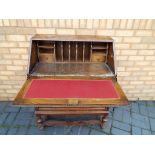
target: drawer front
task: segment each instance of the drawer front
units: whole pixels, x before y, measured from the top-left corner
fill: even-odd
[[[106,60],[106,55],[105,57],[102,53],[100,54],[92,54],[92,58],[91,61],[94,62],[105,62]]]
[[[108,113],[108,108],[88,108],[80,107],[82,108],[77,107],[71,108],[73,107],[63,108],[56,108],[42,107],[39,107],[35,108],[35,113],[38,114],[53,115],[78,115],[85,114],[87,115],[92,114],[90,115],[95,114],[95,115],[98,114],[108,114],[109,112]]]
[[[39,57],[40,62],[45,63],[51,63],[55,61],[55,57],[54,54],[50,53],[41,53],[40,52]]]

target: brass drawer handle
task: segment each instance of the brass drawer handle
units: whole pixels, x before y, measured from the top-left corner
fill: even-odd
[[[68,105],[77,105],[78,103],[78,99],[69,99],[68,101]]]

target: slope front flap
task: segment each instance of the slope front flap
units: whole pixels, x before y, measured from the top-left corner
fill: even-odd
[[[128,104],[128,101],[125,95],[117,81],[114,79],[91,80],[75,79],[61,79],[41,78],[32,78],[27,80],[23,86],[16,97],[14,103],[16,105],[52,105],[67,105],[65,104],[72,105],[104,105],[108,106],[113,105],[113,106],[122,105]]]

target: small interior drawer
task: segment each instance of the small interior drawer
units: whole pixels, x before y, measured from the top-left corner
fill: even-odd
[[[39,58],[39,61],[43,63],[51,63],[55,61],[55,55],[52,53],[40,53],[38,54]]]
[[[93,53],[91,58],[91,62],[105,62],[106,60],[106,56],[102,53]]]

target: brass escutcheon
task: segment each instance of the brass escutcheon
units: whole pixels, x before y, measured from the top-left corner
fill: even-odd
[[[78,99],[69,99],[68,101],[68,105],[77,105],[78,103]]]

